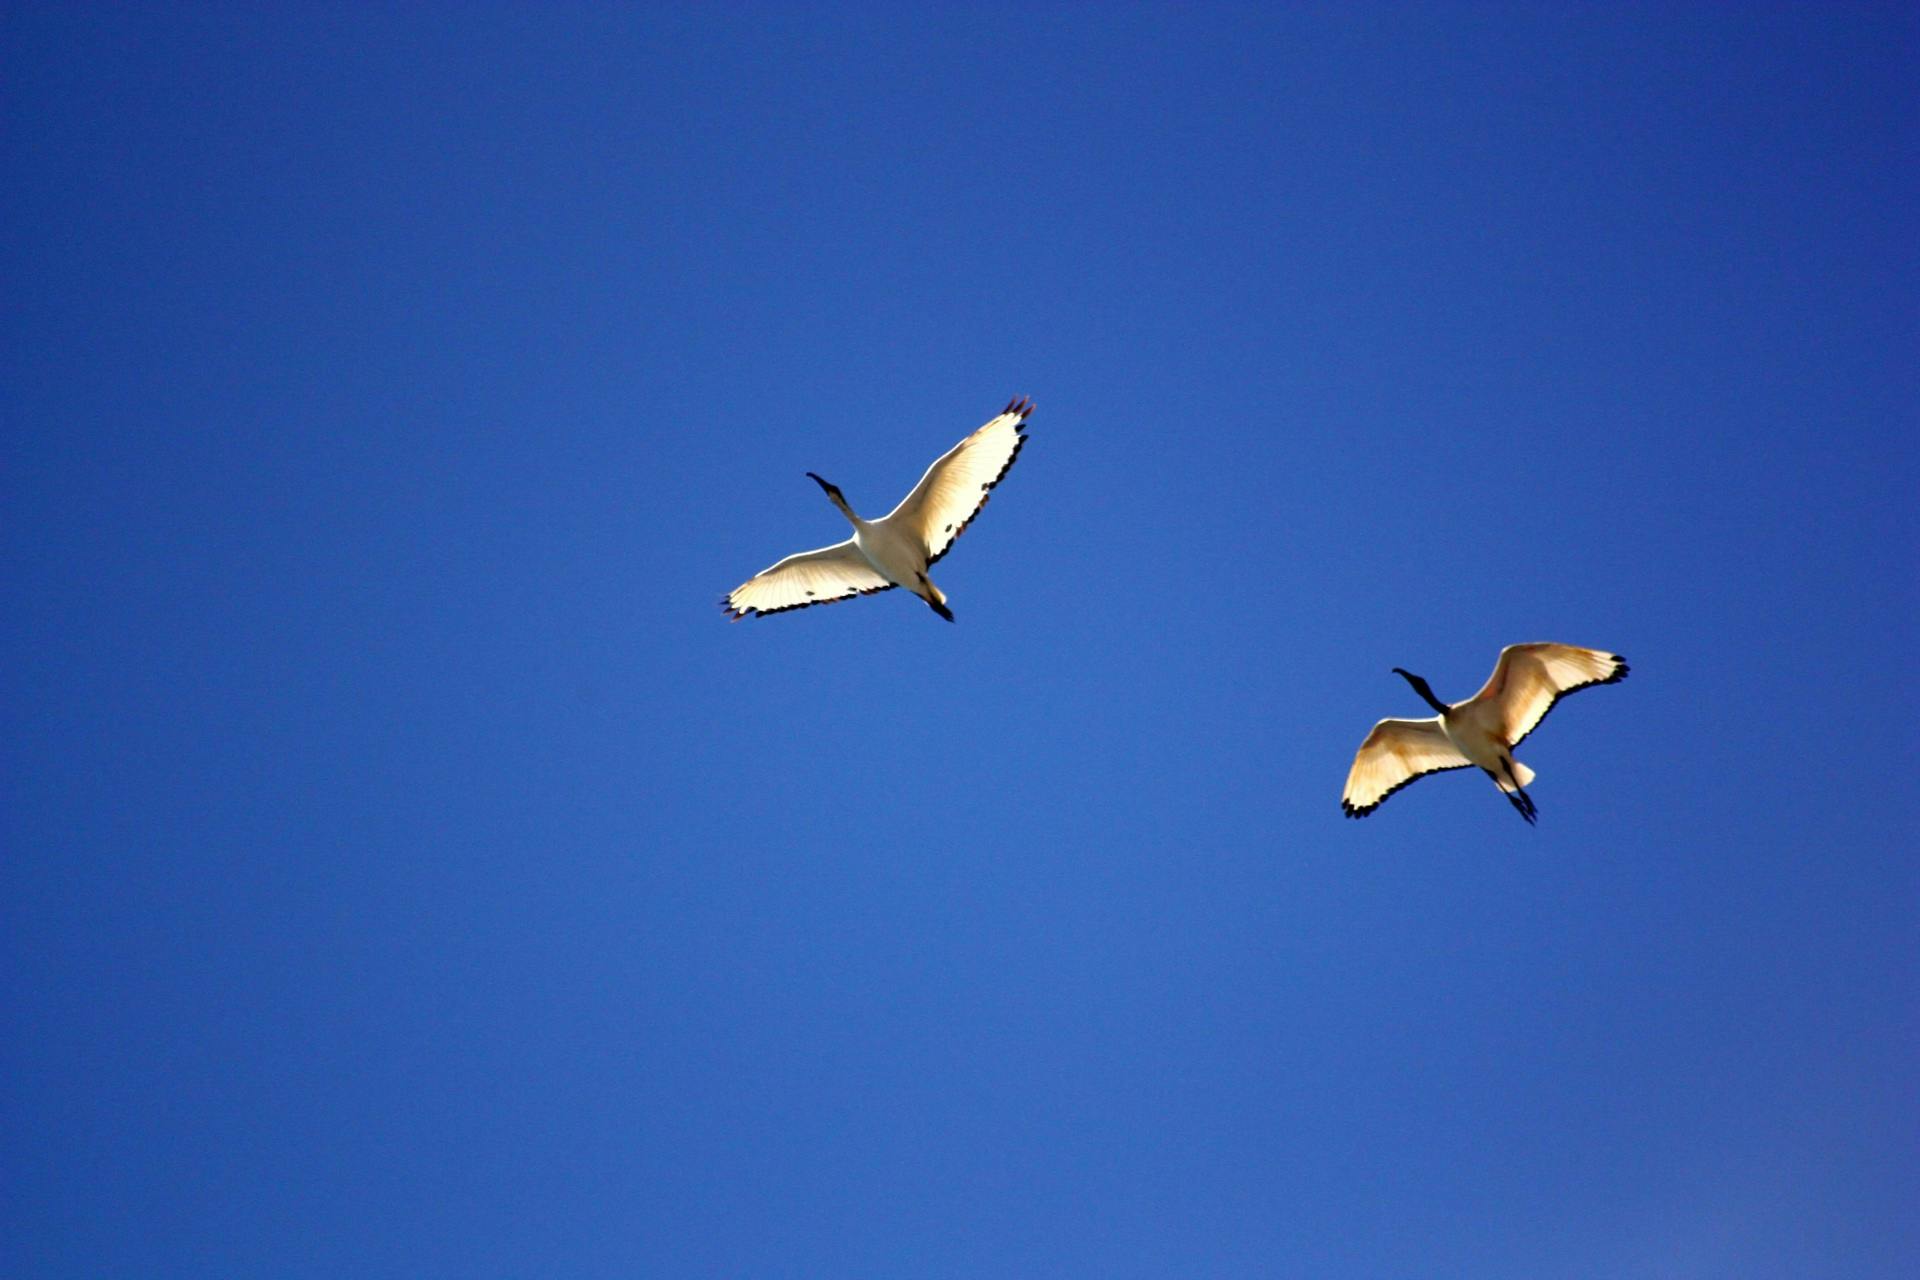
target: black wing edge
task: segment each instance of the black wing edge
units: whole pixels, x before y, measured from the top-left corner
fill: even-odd
[[[766,616],[849,600],[859,596],[876,594],[893,589],[896,584],[889,583],[879,587],[855,590],[842,595],[801,602],[771,609],[746,608],[737,610],[731,603],[731,594],[721,597],[719,604],[731,623],[747,618]]]
[[[1362,818],[1369,815],[1394,794],[1422,778],[1437,773],[1475,767],[1469,762],[1458,765],[1439,766],[1412,775],[1380,795],[1373,804],[1362,807],[1355,807],[1343,798],[1341,802],[1342,811],[1347,818],[1353,819]]]
[[[1609,675],[1569,687],[1558,692],[1532,728],[1509,744],[1509,751],[1517,747],[1542,725],[1560,701],[1572,693],[1599,685],[1617,684],[1628,676],[1630,668],[1623,656],[1609,653],[1608,658],[1617,665]]]
[[[1030,397],[1015,396],[996,417],[1011,414],[1018,414],[1016,426],[1017,442],[1008,459],[994,479],[982,485],[982,497],[973,512],[955,526],[945,547],[928,558],[928,567],[938,563],[951,549],[960,536],[979,515],[989,500],[991,491],[1003,480],[1017,459],[1028,438],[1025,432],[1026,419],[1034,412],[1034,403]]]

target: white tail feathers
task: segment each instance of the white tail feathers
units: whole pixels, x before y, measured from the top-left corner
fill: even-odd
[[[1511,762],[1512,780],[1500,774],[1494,774],[1494,780],[1501,791],[1507,793],[1512,793],[1531,784],[1536,775],[1529,767],[1517,761]]]

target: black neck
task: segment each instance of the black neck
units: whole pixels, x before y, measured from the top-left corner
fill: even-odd
[[[1449,709],[1446,704],[1439,701],[1424,678],[1410,673],[1400,668],[1393,668],[1394,672],[1401,675],[1412,687],[1417,694],[1434,710],[1444,715]]]
[[[851,520],[854,515],[840,490],[834,485],[826,481],[814,473],[805,473],[818,484],[838,509]]]

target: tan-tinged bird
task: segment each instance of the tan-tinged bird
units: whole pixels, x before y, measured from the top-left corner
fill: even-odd
[[[1428,720],[1386,719],[1377,724],[1358,750],[1342,798],[1342,809],[1351,819],[1368,815],[1393,793],[1428,773],[1472,767],[1483,769],[1529,824],[1537,822],[1537,809],[1525,789],[1536,777],[1532,770],[1514,760],[1512,753],[1564,695],[1597,684],[1614,684],[1626,678],[1630,668],[1620,655],[1554,643],[1527,643],[1505,647],[1489,680],[1471,699],[1450,705],[1439,702],[1425,680],[1398,667],[1393,668],[1438,715]]]
[[[886,516],[870,522],[855,515],[839,489],[812,472],[807,473],[853,526],[853,537],[830,546],[792,555],[753,576],[723,599],[722,606],[732,619],[774,613],[905,587],[947,621],[955,621],[944,594],[926,575],[987,503],[990,493],[1008,471],[1025,443],[1024,424],[1033,410],[1032,400],[1016,398],[1002,411],[934,462],[912,491]]]

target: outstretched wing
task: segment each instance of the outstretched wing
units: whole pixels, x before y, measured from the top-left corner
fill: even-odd
[[[905,532],[920,539],[927,549],[929,566],[939,561],[988,500],[989,493],[1005,475],[1025,443],[1024,424],[1034,408],[1031,400],[1015,399],[998,415],[968,436],[933,464],[912,491],[883,520],[899,523]]]
[[[1491,678],[1471,701],[1492,703],[1497,707],[1498,723],[1510,747],[1518,745],[1542,721],[1558,700],[1567,694],[1597,684],[1611,684],[1624,680],[1630,669],[1622,657],[1602,651],[1552,643],[1526,643],[1503,648]]]
[[[734,621],[749,615],[777,613],[889,590],[895,585],[876,571],[849,540],[828,547],[792,555],[752,577],[722,600],[722,606]]]
[[[1438,718],[1419,720],[1387,719],[1377,723],[1358,750],[1342,798],[1342,809],[1349,818],[1364,817],[1394,792],[1428,773],[1470,767],[1471,762],[1455,748],[1440,726]]]

